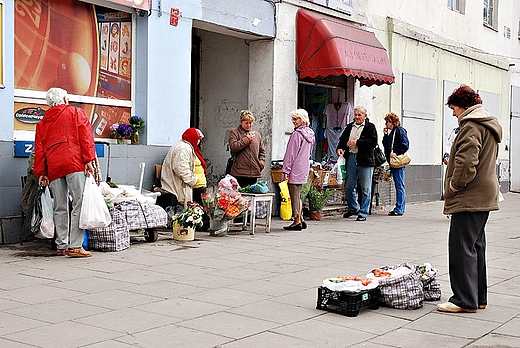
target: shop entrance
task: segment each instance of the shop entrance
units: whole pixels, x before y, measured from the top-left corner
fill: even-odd
[[[342,87],[331,86],[312,83],[300,82],[298,90],[298,105],[307,110],[311,124],[310,127],[314,130],[316,138],[316,142],[311,154],[311,159],[317,162],[337,162],[336,150],[339,139],[347,124],[353,120],[353,108],[352,103],[347,100],[347,90]]]

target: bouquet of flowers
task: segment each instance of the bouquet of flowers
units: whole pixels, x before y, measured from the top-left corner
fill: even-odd
[[[203,223],[202,217],[204,212],[200,205],[194,202],[187,202],[187,208],[182,212],[177,214],[172,217],[172,220],[177,222],[181,227],[186,228],[190,227],[195,228],[202,227]]]
[[[221,221],[228,221],[234,219],[250,207],[249,203],[239,192],[227,189],[219,188],[216,193],[206,193],[202,195],[204,210],[210,217],[212,220]]]
[[[132,127],[127,124],[120,122],[113,124],[110,127],[110,133],[111,135],[121,139],[129,136],[133,134],[133,130]]]
[[[133,132],[137,132],[142,131],[145,127],[145,121],[139,116],[136,115],[129,117],[128,122],[129,120],[129,124],[133,131]]]

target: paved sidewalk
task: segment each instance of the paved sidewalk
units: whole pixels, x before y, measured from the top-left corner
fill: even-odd
[[[254,236],[244,233],[212,238],[205,233],[198,233],[194,242],[178,243],[168,235],[153,243],[136,240],[126,251],[109,253],[97,252],[89,260],[53,256],[48,243],[0,246],[0,347],[177,347],[221,347],[226,348],[277,347],[520,347],[520,194],[507,193],[499,212],[492,212],[487,226],[489,295],[488,308],[473,314],[448,314],[435,311],[436,302],[425,302],[422,308],[414,310],[382,308],[376,310],[362,309],[357,317],[348,317],[315,309],[318,288],[324,278],[342,275],[364,276],[371,268],[406,262],[417,264],[429,262],[439,270],[444,302],[451,295],[447,273],[447,236],[449,221],[442,213],[442,202],[409,204],[403,217],[389,217],[383,212],[374,212],[364,223],[334,215],[321,221],[308,221],[309,229],[299,232],[282,230],[287,223],[274,218],[271,234],[265,234],[260,226]]]

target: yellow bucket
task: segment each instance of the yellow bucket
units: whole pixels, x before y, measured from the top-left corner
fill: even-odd
[[[173,231],[173,239],[179,241],[193,241],[195,236],[195,231],[193,227],[181,227],[178,223],[177,221],[174,222]]]

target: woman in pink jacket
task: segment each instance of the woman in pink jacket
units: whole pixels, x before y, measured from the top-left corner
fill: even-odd
[[[294,219],[292,225],[283,227],[286,230],[293,230],[300,231],[308,227],[303,218],[302,211],[301,190],[303,184],[307,183],[310,167],[310,159],[311,153],[315,139],[314,131],[309,126],[309,119],[307,111],[303,109],[298,109],[291,112],[291,116],[292,122],[295,128],[289,139],[283,161],[282,174],[282,180],[288,180],[288,184],[292,210]]]

